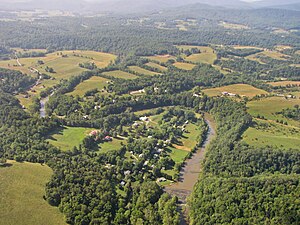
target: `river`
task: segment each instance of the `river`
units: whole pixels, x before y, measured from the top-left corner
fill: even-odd
[[[209,114],[205,114],[205,120],[209,127],[206,139],[203,144],[202,148],[193,154],[192,158],[188,159],[185,163],[185,165],[180,172],[180,177],[178,182],[164,188],[166,192],[173,196],[177,196],[179,200],[181,209],[181,220],[180,224],[185,225],[183,224],[187,224],[187,215],[188,213],[186,207],[187,198],[191,193],[199,177],[199,175],[202,169],[202,162],[205,156],[205,151],[207,147],[216,134],[216,130],[213,119]]]

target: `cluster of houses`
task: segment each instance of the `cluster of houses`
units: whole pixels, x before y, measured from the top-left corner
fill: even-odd
[[[98,130],[95,130],[91,131],[89,135],[93,137],[100,137],[101,136],[101,132]],[[106,135],[102,140],[106,142],[110,142],[114,140],[113,139],[111,136]]]
[[[225,96],[235,97],[236,95],[236,94],[224,91],[223,93],[222,91],[222,95]]]

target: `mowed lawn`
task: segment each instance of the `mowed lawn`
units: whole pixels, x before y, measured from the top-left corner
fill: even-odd
[[[77,84],[76,88],[71,92],[67,94],[70,95],[76,96],[76,95],[80,96],[84,96],[85,93],[90,90],[97,89],[100,91],[105,87],[107,86],[107,82],[111,80],[109,80],[101,77],[94,76],[87,80],[86,80],[78,85]]]
[[[121,149],[122,145],[123,144],[121,143],[126,144],[126,139],[122,137],[117,137],[119,138],[113,138],[113,141],[109,142],[106,142],[99,144],[99,153],[106,153],[110,151],[113,151]]]
[[[298,99],[286,99],[283,97],[269,97],[271,98],[266,98],[254,101],[252,101],[248,102],[247,107],[248,107],[248,111],[251,115],[255,117],[259,115],[264,117],[269,120],[282,120],[290,125],[296,126],[300,126],[300,122],[294,121],[296,120],[288,119],[286,118],[281,115],[277,115],[276,112],[280,112],[284,109],[289,108],[293,108],[295,105],[300,104],[300,100]]]
[[[147,66],[158,69],[159,70],[162,72],[164,72],[168,70],[168,68],[160,65],[156,63],[150,62],[146,64]]]
[[[188,63],[181,62],[177,62],[173,64],[174,66],[180,69],[185,70],[192,70],[196,65]]]
[[[273,122],[261,121],[257,120],[256,119],[257,123],[261,123],[265,125],[264,128],[257,128],[256,126],[248,128],[243,135],[243,140],[250,145],[257,147],[262,147],[271,146],[288,149],[291,148],[298,149],[300,145],[300,128],[291,127]]]
[[[235,85],[221,86],[223,87],[214,88],[203,90],[204,93],[209,96],[218,96],[222,95],[222,92],[227,92],[240,95],[241,96],[246,96],[250,98],[252,98],[257,95],[268,94],[266,91],[259,89],[247,84],[233,84]]]
[[[77,147],[81,144],[84,138],[93,130],[92,128],[72,127],[65,127],[61,129],[56,131],[55,131],[50,135],[49,136],[47,140],[51,144],[59,148],[63,151],[72,150],[72,148],[76,146]]]
[[[185,58],[185,60],[190,61],[196,63],[202,63],[213,64],[216,59],[217,59],[217,55],[216,54],[212,48],[207,46],[197,46],[183,45],[179,45],[181,46],[177,46],[177,48],[185,50],[189,50],[193,48],[196,48],[200,50],[202,52],[199,54],[193,54]]]
[[[145,69],[137,66],[129,66],[129,68],[130,70],[135,72],[139,74],[147,75],[151,76],[161,74],[159,73],[148,70]]]
[[[138,78],[138,76],[131,74],[120,70],[117,70],[113,71],[105,72],[102,74],[109,76],[116,77],[114,78],[129,79],[134,79]]]
[[[189,123],[186,127],[187,133],[184,133],[183,138],[182,138],[179,140],[183,143],[179,145],[173,145],[176,149],[188,151],[191,151],[198,143],[198,137],[200,133],[200,132],[196,124]]]
[[[45,185],[50,179],[53,172],[48,166],[30,163],[17,163],[13,161],[9,161],[11,166],[2,168],[0,166],[0,225],[16,225],[20,224],[25,225],[41,224],[50,225],[61,225],[66,224],[63,215],[59,212],[58,208],[50,206],[43,198],[45,194]]]

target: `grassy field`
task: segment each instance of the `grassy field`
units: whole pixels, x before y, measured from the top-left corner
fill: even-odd
[[[185,70],[192,70],[196,65],[188,63],[181,62],[177,62],[173,64],[174,66],[180,69]]]
[[[194,46],[184,45],[181,45],[177,46],[177,48],[185,50],[195,48],[199,49],[202,52],[199,54],[193,54],[187,57],[185,57],[185,60],[197,63],[202,63],[213,64],[214,62],[217,58],[217,56],[212,48],[207,46]]]
[[[135,79],[139,77],[137,76],[132,74],[119,70],[114,70],[116,71],[105,72],[102,74],[109,76],[116,77],[114,78],[130,79]]]
[[[179,145],[174,145],[175,148],[181,150],[190,151],[197,145],[198,141],[199,130],[197,129],[197,125],[195,124],[189,123],[186,127],[186,131],[187,129],[188,133],[184,133],[184,137],[179,140],[183,143]]]
[[[81,63],[90,62],[90,63],[94,62],[99,68],[103,68],[107,66],[115,60],[116,56],[111,54],[99,52],[89,51],[61,51],[48,54],[44,57],[20,58],[19,61],[22,65],[20,67],[15,59],[10,60],[0,61],[0,67],[17,70],[27,74],[37,76],[29,71],[29,67],[33,67],[37,69],[41,72],[48,74],[53,77],[57,79],[65,79],[78,74],[79,74],[86,69],[80,68],[78,64]],[[46,66],[53,68],[56,73],[47,73],[45,70]],[[37,62],[39,59],[45,63],[43,65],[39,65]],[[68,56],[63,58],[62,55]]]
[[[248,111],[251,115],[256,117],[257,115],[264,116],[266,119],[276,121],[278,118],[278,120],[282,120],[293,126],[300,126],[300,122],[286,118],[281,115],[276,115],[276,112],[281,112],[283,109],[295,107],[293,105],[300,104],[300,100],[298,99],[286,99],[283,97],[269,97],[271,98],[266,98],[255,101],[252,101],[248,102],[247,107],[248,107]]]
[[[30,67],[37,69],[39,72],[44,73],[49,75],[54,79],[42,80],[41,79],[41,83],[37,86],[33,88],[33,91],[27,91],[30,97],[37,95],[42,91],[59,83],[61,79],[68,79],[72,76],[78,75],[87,69],[79,68],[79,63],[93,62],[100,68],[108,66],[111,62],[115,60],[116,56],[111,54],[99,52],[91,51],[60,51],[47,54],[45,57],[22,58],[18,59],[22,66],[18,65],[16,58],[15,59],[0,61],[0,67],[10,69],[17,70],[29,75],[36,77],[38,75],[30,71]],[[31,104],[31,99],[25,99],[21,96],[17,96],[21,103],[27,107]],[[44,70],[47,66],[54,69],[55,73],[49,73]],[[41,49],[30,49],[27,51],[37,51],[44,52],[47,50]],[[44,64],[40,65],[38,63],[39,60],[43,61]],[[26,50],[19,49],[14,50],[21,52]],[[67,57],[62,57],[63,54]]]
[[[220,22],[219,25],[225,27],[223,28],[231,29],[242,30],[249,29],[249,27],[245,25],[241,24],[228,23],[223,21],[224,22]]]
[[[274,146],[274,147],[285,148],[287,149],[292,148],[297,149],[300,145],[300,128],[291,127],[272,122],[269,122],[261,120],[255,120],[258,125],[249,128],[243,135],[243,140],[250,145],[257,147]]]
[[[168,70],[168,68],[160,65],[156,63],[150,62],[146,64],[147,66],[158,69],[162,72],[164,72]]]
[[[63,215],[59,212],[58,208],[52,207],[42,198],[45,193],[45,184],[49,181],[53,171],[48,167],[44,165],[28,163],[17,163],[13,161],[9,161],[11,166],[8,167],[0,168],[0,225],[14,225],[18,224],[27,225],[38,224],[57,225],[61,225],[65,224]]]
[[[252,46],[246,46],[234,45],[236,46],[231,46],[235,49],[263,49],[258,47]]]
[[[300,81],[280,81],[278,82],[271,82],[267,84],[269,84],[276,87],[280,86],[295,85],[300,86]]]
[[[265,50],[262,52],[260,52],[246,57],[247,59],[256,61],[262,63],[260,59],[256,57],[261,56],[265,56],[278,60],[283,60],[283,61],[287,60],[287,58],[291,57],[289,56],[284,54],[278,51],[272,50]]]
[[[80,96],[84,96],[85,93],[90,90],[95,89],[97,88],[99,92],[100,91],[108,84],[106,83],[110,80],[100,77],[94,76],[87,80],[86,80],[78,85],[72,92],[68,93],[68,95],[72,95],[74,96],[78,95]]]
[[[130,70],[135,72],[139,74],[147,75],[151,76],[161,74],[159,73],[158,73],[148,70],[145,69],[137,66],[129,66],[129,68]]]
[[[157,61],[161,63],[165,63],[169,60],[171,59],[176,60],[176,57],[169,55],[158,55],[154,56],[144,57],[150,60]]]
[[[119,137],[117,138],[113,138],[113,141],[111,142],[106,142],[99,145],[100,149],[99,152],[101,153],[105,153],[107,152],[121,149],[122,145],[121,143],[126,144],[126,139],[122,138],[123,137]]]
[[[71,150],[74,146],[78,147],[81,142],[82,144],[83,139],[94,129],[90,128],[72,127],[63,127],[65,128],[56,131],[51,134],[47,140],[48,141],[55,146],[59,148],[63,151]]]
[[[266,91],[256,88],[250,85],[244,84],[236,84],[232,85],[226,86],[221,87],[203,90],[203,92],[209,96],[218,96],[222,95],[222,92],[227,92],[240,95],[241,96],[246,96],[250,98],[255,97],[253,96],[264,94],[268,94]]]

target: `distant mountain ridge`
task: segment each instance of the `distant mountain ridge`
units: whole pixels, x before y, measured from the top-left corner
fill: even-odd
[[[293,10],[299,9],[300,0],[264,0],[252,3],[239,0],[101,0],[97,1],[81,0],[29,0],[26,2],[8,2],[0,5],[0,10],[32,10],[36,9],[51,10],[59,10],[76,12],[80,13],[89,12],[104,12],[127,13],[132,13],[152,11],[157,11],[165,9],[183,6],[197,3],[228,8],[241,8],[245,9],[250,8],[261,8],[266,7],[283,8]]]

